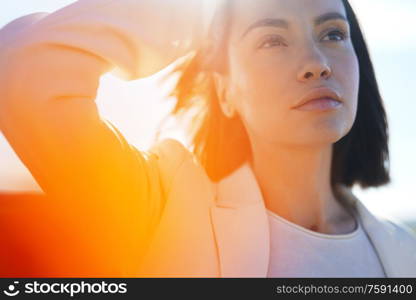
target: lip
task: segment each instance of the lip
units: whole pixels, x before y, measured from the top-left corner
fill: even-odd
[[[343,100],[338,92],[332,89],[325,87],[318,87],[320,88],[315,88],[309,91],[296,105],[292,107],[292,109],[296,109],[300,108],[304,105],[314,100],[325,99],[329,99],[334,100],[342,104]]]

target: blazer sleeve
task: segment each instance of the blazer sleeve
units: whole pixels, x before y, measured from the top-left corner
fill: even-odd
[[[6,138],[48,197],[46,201],[34,202],[0,203],[1,250],[0,271],[3,276],[133,276],[140,258],[162,213],[165,198],[160,166],[162,160],[170,160],[171,170],[180,165],[182,157],[179,152],[161,150],[171,146],[172,142],[165,142],[149,151],[142,151],[129,144],[115,126],[100,116],[95,101],[100,75],[112,70],[126,80],[143,77],[173,60],[174,56],[156,57],[141,38],[145,36],[134,15],[136,1],[85,0],[77,2],[51,14],[35,14],[17,20],[0,29],[0,128]]]

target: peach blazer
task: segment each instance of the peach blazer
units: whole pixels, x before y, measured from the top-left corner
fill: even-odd
[[[154,244],[149,253],[149,260],[144,266],[144,274],[160,276],[194,276],[249,277],[267,277],[270,243],[268,219],[261,192],[250,166],[246,163],[216,184],[211,183],[201,168],[192,157],[188,150],[175,140],[168,139],[160,143],[163,152],[171,154],[179,152],[186,156],[185,161],[177,171],[166,211]],[[349,188],[338,186],[340,193],[350,201],[357,204],[358,217],[370,241],[375,248],[387,277],[416,277],[416,239],[407,229],[389,220],[376,216],[369,211],[363,203],[356,198]]]
[[[75,229],[80,240],[66,243],[62,238],[51,255],[38,257],[42,271],[35,274],[76,276],[87,275],[162,277],[267,277],[270,243],[267,215],[261,192],[250,167],[246,163],[218,183],[211,182],[203,169],[189,150],[176,140],[164,139],[147,151],[140,151],[128,143],[112,124],[99,117],[94,101],[100,75],[115,68],[128,80],[147,75],[142,67],[151,61],[152,53],[145,47],[144,30],[137,25],[134,6],[137,2],[129,0],[105,1],[90,0],[77,2],[51,14],[41,13],[26,16],[9,23],[0,32],[0,127],[10,144],[45,192],[59,198],[54,215],[44,215],[51,207],[33,209],[23,218],[3,214],[3,228],[16,228],[32,214],[55,223],[63,233],[70,227]],[[357,205],[359,219],[378,255],[388,277],[416,277],[416,238],[407,228],[373,214],[346,187],[338,186],[342,194]],[[24,230],[32,230],[31,235],[49,242],[57,238],[51,230],[32,221]],[[44,244],[31,241],[19,243],[29,248],[36,254],[45,252]],[[64,226],[58,220],[64,220],[72,226]],[[91,269],[83,270],[81,266],[91,264]],[[24,234],[10,234],[11,239]],[[104,268],[101,264],[102,260],[108,262]],[[66,236],[71,241],[74,234]]]

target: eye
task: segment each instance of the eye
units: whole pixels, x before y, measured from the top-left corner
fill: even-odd
[[[325,39],[325,37],[330,36],[328,37],[333,37],[336,39],[325,40],[328,41],[333,42],[346,40],[348,36],[347,37],[347,33],[341,30],[333,30],[329,32],[328,33],[323,39],[324,41]]]
[[[259,47],[257,48],[271,48],[275,46],[277,46],[286,45],[281,41],[281,37],[275,35],[271,35],[273,36],[270,36],[260,43]]]

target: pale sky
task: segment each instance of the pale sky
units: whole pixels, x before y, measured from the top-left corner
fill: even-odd
[[[354,187],[354,193],[369,207],[378,213],[391,216],[416,218],[416,198],[413,186],[416,178],[414,171],[416,167],[416,121],[414,115],[416,111],[416,100],[414,89],[416,82],[414,74],[416,69],[416,0],[350,0],[358,16],[367,41],[387,113],[390,129],[391,172],[393,183],[384,187],[364,191]],[[131,143],[140,148],[146,148],[150,145],[156,127],[159,121],[170,108],[170,104],[161,104],[160,100],[169,90],[169,83],[162,87],[156,86],[156,80],[160,73],[152,77],[136,81],[126,82],[108,75],[102,77],[97,99],[101,114],[115,124]],[[14,153],[0,133],[0,190],[40,190],[30,174]],[[2,1],[0,5],[0,27],[20,16],[38,11],[51,12],[73,2],[69,0],[15,0],[13,1]],[[165,134],[182,140],[180,132],[170,132]]]

